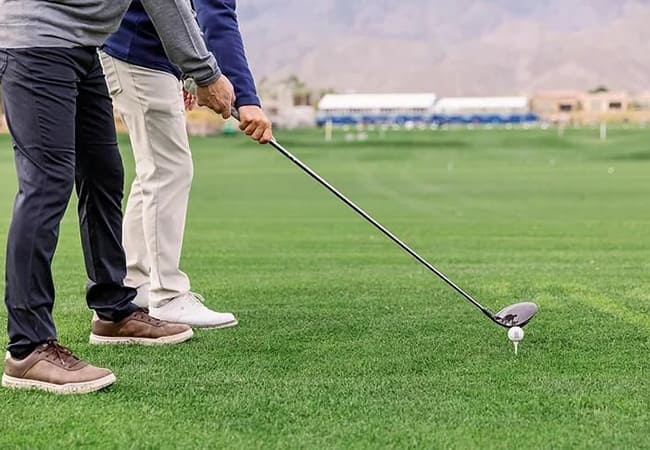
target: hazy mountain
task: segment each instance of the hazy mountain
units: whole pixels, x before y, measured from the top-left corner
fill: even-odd
[[[615,88],[638,90],[650,89],[650,0],[546,0],[542,2],[522,0],[266,0],[240,0],[239,13],[251,61],[258,77],[279,78],[293,73],[317,86],[362,91],[433,91],[445,95],[502,94],[552,88],[589,88],[602,84]]]

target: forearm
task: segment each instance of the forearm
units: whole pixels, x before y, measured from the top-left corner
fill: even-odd
[[[221,75],[221,71],[214,56],[208,50],[195,21],[191,7],[187,0],[140,0],[154,25],[169,59],[175,64],[188,76],[194,79],[199,86],[205,86],[217,80]]]
[[[208,48],[219,61],[222,71],[233,83],[237,99],[236,106],[255,105],[260,107],[260,101],[257,94],[254,79],[249,67],[236,13],[236,0],[193,0],[197,11],[197,18],[203,32]]]

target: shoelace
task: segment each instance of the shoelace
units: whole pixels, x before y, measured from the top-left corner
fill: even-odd
[[[193,292],[189,292],[189,295],[192,300],[194,300],[195,303],[202,305],[204,305],[205,301],[205,298],[200,294]]]
[[[61,345],[55,340],[48,340],[44,345],[44,351],[51,353],[53,349],[55,356],[60,360],[61,364],[65,367],[67,364],[66,360],[72,359],[73,363],[81,360],[75,356],[71,350]]]
[[[137,318],[142,319],[149,323],[154,325],[158,325],[162,323],[163,322],[149,315],[145,310],[141,309],[139,309],[135,314],[136,319]]]

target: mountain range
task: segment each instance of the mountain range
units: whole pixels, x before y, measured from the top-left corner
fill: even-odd
[[[318,0],[252,0],[239,3],[239,16],[251,63],[258,79],[265,78],[273,80],[295,75],[313,87],[360,92],[390,91],[399,92],[427,91],[445,95],[509,95],[549,89],[589,89],[597,86],[634,91],[650,90],[650,0],[547,0],[540,2],[524,0]]]

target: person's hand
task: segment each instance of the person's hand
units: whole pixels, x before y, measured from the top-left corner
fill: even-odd
[[[218,80],[208,86],[204,87],[196,86],[196,95],[199,106],[206,106],[222,116],[225,120],[231,117],[231,109],[235,102],[235,95],[233,85],[225,75],[221,75]]]
[[[251,106],[243,106],[238,109],[240,122],[240,129],[254,140],[262,144],[267,144],[273,139],[272,126],[271,122],[261,108],[257,106],[249,105]]]
[[[186,111],[191,111],[195,109],[197,105],[197,100],[196,96],[192,94],[192,93],[185,89],[183,89],[183,96],[184,104]]]

